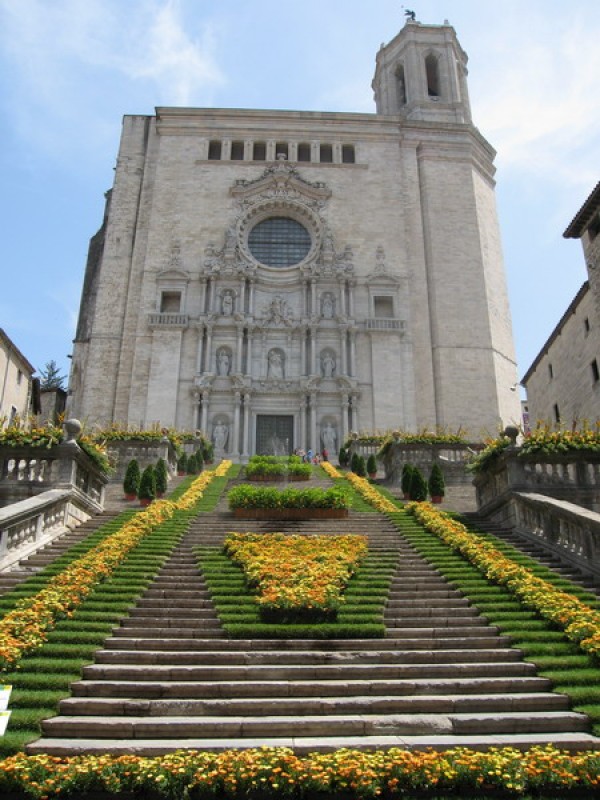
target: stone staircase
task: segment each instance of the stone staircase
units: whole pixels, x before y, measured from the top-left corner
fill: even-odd
[[[503,541],[544,566],[583,588],[591,593],[595,594],[600,602],[600,587],[590,575],[586,575],[574,566],[562,560],[556,555],[548,551],[542,544],[523,537],[511,529],[504,528],[496,523],[481,517],[476,513],[464,513],[462,521],[471,531],[492,535]]]
[[[72,684],[72,696],[60,702],[60,715],[43,722],[43,738],[27,746],[28,752],[60,755],[78,753],[132,753],[154,755],[182,748],[209,750],[285,745],[301,752],[342,748],[427,748],[511,746],[522,747],[552,742],[563,748],[577,750],[600,746],[588,733],[588,718],[570,711],[567,697],[550,692],[550,682],[537,676],[533,665],[523,662],[515,649],[422,559],[383,515],[352,513],[347,520],[327,522],[296,522],[285,525],[286,533],[366,533],[371,547],[397,552],[397,565],[385,613],[386,638],[377,640],[228,640],[216,615],[193,552],[198,545],[219,545],[229,530],[282,530],[282,523],[239,522],[224,510],[199,516],[146,593],[97,654],[95,663],[84,668],[82,680]]]
[[[75,528],[64,533],[5,571],[0,572],[0,596],[11,591],[33,575],[40,571],[64,554],[73,546],[83,541],[100,527],[117,515],[117,511],[112,512],[105,512],[92,517]]]

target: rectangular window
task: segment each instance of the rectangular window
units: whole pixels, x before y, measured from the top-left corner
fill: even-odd
[[[597,359],[594,359],[591,363],[591,367],[593,379],[594,384],[600,380],[600,371],[598,366]]]
[[[166,291],[161,293],[160,313],[179,313],[181,309],[181,292],[172,292]]]
[[[221,141],[217,140],[209,141],[208,160],[220,160],[221,156],[222,146]]]
[[[17,375],[17,385],[21,385],[22,381],[23,375],[22,371],[19,369],[18,368]]]
[[[560,424],[561,419],[560,416],[560,412],[558,404],[554,404],[553,408],[554,414],[554,416],[556,424]]]
[[[328,144],[320,144],[320,162],[325,163],[333,163],[333,150],[332,145]]]
[[[355,150],[353,145],[346,144],[342,146],[342,163],[355,163]]]
[[[300,143],[298,146],[298,162],[311,162],[311,145],[307,143]]]
[[[590,322],[588,317],[587,316],[584,320],[584,328],[586,336],[589,334],[590,330]]]
[[[550,362],[548,365],[548,370],[550,379],[553,379],[553,366]]]
[[[374,297],[373,303],[374,305],[374,314],[375,318],[385,318],[389,319],[394,317],[393,304],[393,298],[389,296],[383,296],[379,297]]]
[[[244,160],[244,142],[234,141],[231,145],[231,160]]]
[[[262,161],[266,160],[266,143],[262,142],[254,142],[253,147],[253,160],[258,161]]]

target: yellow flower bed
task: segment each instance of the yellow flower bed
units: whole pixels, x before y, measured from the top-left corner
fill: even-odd
[[[369,483],[367,479],[360,477],[351,471],[345,474],[346,478],[368,503],[379,511],[386,512],[398,512],[399,510],[396,505],[382,495],[373,485]]]
[[[230,462],[223,462],[216,470],[202,473],[178,501],[160,500],[153,503],[124,524],[120,529],[80,558],[74,561],[48,583],[46,587],[32,597],[21,600],[14,609],[0,620],[0,665],[3,669],[12,668],[22,656],[43,644],[47,637],[47,633],[59,618],[71,615],[98,583],[108,577],[134,547],[149,533],[179,510],[189,509],[199,500],[205,488],[213,478],[227,473]]]
[[[367,537],[354,535],[338,536],[310,536],[274,534],[230,533],[225,540],[224,549],[233,561],[243,568],[250,586],[258,588],[259,594],[257,600],[261,610],[313,610],[327,612],[334,612],[343,601],[342,593],[352,575],[367,552]]]
[[[332,479],[342,478],[343,474],[338,471],[329,461],[322,461],[320,465]]]
[[[558,590],[549,583],[535,576],[531,571],[508,558],[490,543],[470,532],[461,524],[428,504],[408,504],[407,509],[429,530],[459,552],[482,571],[487,578],[508,588],[527,606],[534,609],[544,617],[561,627],[569,638],[577,642],[584,651],[600,657],[600,614],[568,593]]]
[[[0,794],[25,793],[35,800],[52,797],[85,796],[86,788],[101,793],[159,797],[203,797],[290,796],[301,798],[342,794],[357,798],[404,797],[427,792],[477,791],[479,798],[485,792],[507,792],[515,796],[546,789],[554,793],[572,789],[586,790],[592,797],[600,785],[600,755],[595,752],[572,753],[548,747],[534,747],[524,753],[514,748],[500,748],[482,752],[458,748],[442,752],[414,752],[395,748],[377,751],[340,750],[329,753],[296,754],[289,748],[267,748],[225,751],[220,753],[181,751],[158,757],[87,755],[63,758],[40,755],[28,756],[21,753],[0,762]]]

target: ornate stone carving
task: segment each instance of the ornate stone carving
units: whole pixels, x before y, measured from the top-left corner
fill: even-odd
[[[280,295],[274,295],[270,301],[263,308],[263,322],[268,325],[282,325],[288,327],[292,325],[292,311],[288,302]]]
[[[212,441],[216,452],[224,453],[226,449],[229,433],[229,427],[226,421],[220,420],[213,425]]]
[[[332,351],[328,350],[324,350],[321,356],[321,370],[323,378],[333,378],[335,374],[336,366],[336,361],[335,356]]]
[[[283,379],[285,376],[285,361],[282,352],[277,348],[272,348],[268,354],[268,365],[267,374],[268,378],[276,380]]]
[[[223,347],[218,351],[217,356],[217,374],[221,377],[225,377],[229,375],[231,368],[231,355],[228,349]]]

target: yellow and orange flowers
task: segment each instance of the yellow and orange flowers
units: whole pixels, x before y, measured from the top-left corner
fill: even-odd
[[[398,512],[398,507],[392,502],[383,496],[373,485],[369,483],[367,479],[360,477],[352,472],[347,472],[345,477],[370,505],[382,512]]]
[[[28,756],[20,753],[0,762],[0,796],[29,796],[35,800],[52,797],[85,796],[90,787],[99,794],[114,796],[191,797],[220,796],[225,797],[274,796],[303,798],[344,796],[360,798],[420,796],[425,793],[477,793],[478,797],[488,793],[515,797],[546,790],[555,796],[567,790],[586,791],[586,797],[595,796],[600,786],[600,754],[596,752],[570,753],[548,745],[522,752],[514,748],[495,748],[482,752],[458,748],[440,752],[403,750],[395,748],[367,752],[347,749],[324,753],[296,754],[288,748],[267,748],[225,751],[218,753],[181,751],[157,757],[90,755],[61,758],[44,755]]]
[[[0,669],[12,668],[22,656],[40,646],[47,639],[47,633],[61,617],[70,616],[99,582],[107,578],[141,539],[179,510],[191,508],[200,498],[204,489],[214,477],[225,474],[231,462],[223,462],[216,470],[202,473],[176,503],[166,500],[157,501],[125,523],[117,532],[108,537],[82,557],[73,562],[49,582],[46,587],[33,596],[21,600],[14,609],[0,620]]]
[[[249,585],[257,588],[259,593],[257,599],[263,618],[268,621],[282,621],[283,616],[290,616],[299,621],[314,621],[333,616],[343,599],[342,593],[352,575],[367,552],[367,539],[363,536],[309,536],[274,534],[230,533],[224,543],[225,552],[243,568]]]
[[[561,627],[569,638],[577,642],[583,650],[596,656],[600,655],[600,613],[587,606],[574,596],[556,589],[549,583],[535,576],[531,571],[508,558],[489,542],[470,532],[460,523],[425,503],[407,505],[408,510],[429,530],[459,552],[481,571],[489,580],[504,585],[518,597],[525,605],[536,610],[540,615]]]

